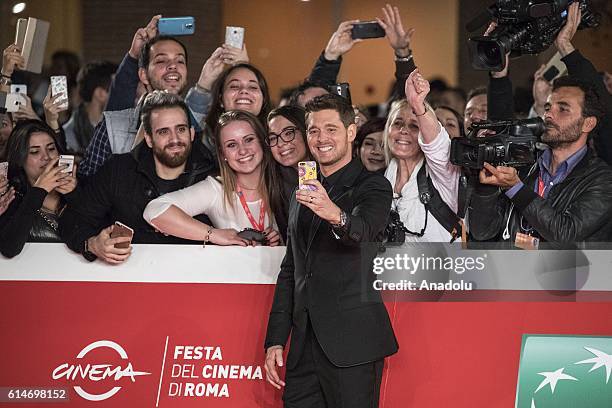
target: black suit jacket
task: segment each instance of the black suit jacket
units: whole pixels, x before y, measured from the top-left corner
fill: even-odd
[[[347,367],[381,359],[396,352],[398,347],[387,312],[379,293],[373,290],[372,262],[376,254],[376,245],[360,245],[378,241],[387,221],[392,198],[392,189],[386,178],[379,174],[368,172],[357,158],[340,170],[339,176],[327,190],[332,201],[349,215],[350,227],[339,239],[335,237],[330,224],[315,215],[306,207],[299,204],[293,195],[289,212],[287,251],[278,276],[273,303],[269,319],[265,347],[276,345],[285,345],[291,332],[291,343],[287,365],[290,369],[297,364],[302,350],[309,316],[316,336],[326,355],[333,364],[340,367]],[[370,273],[361,273],[364,266]]]

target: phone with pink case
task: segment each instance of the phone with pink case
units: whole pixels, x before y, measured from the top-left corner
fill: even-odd
[[[51,96],[53,97],[59,94],[65,95],[59,100],[64,101],[59,107],[64,110],[68,108],[68,89],[67,80],[66,76],[50,76],[51,84]]]

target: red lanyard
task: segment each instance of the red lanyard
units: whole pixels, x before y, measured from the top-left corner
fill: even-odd
[[[239,197],[242,206],[246,215],[254,229],[260,231],[264,231],[265,208],[265,204],[263,198],[260,203],[259,222],[260,223],[256,223],[255,219],[250,210],[247,204],[246,200],[242,191],[238,188],[237,193]]]
[[[544,196],[545,185],[543,180],[542,179],[540,175],[538,178],[538,195],[543,198]]]

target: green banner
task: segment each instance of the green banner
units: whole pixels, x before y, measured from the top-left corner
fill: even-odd
[[[591,336],[543,335],[523,335],[515,408],[560,408],[571,407],[608,408],[612,407],[612,337]]]

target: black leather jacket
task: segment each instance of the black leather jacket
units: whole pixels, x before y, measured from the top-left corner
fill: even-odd
[[[569,248],[584,242],[612,242],[612,168],[589,152],[568,175],[563,182],[553,186],[547,199],[541,199],[533,189],[540,171],[537,162],[526,175],[520,176],[525,185],[511,200],[496,187],[478,185],[472,197],[468,211],[468,221],[471,238],[476,241],[486,241],[514,243],[517,232],[526,232],[524,228],[533,227],[542,242],[548,242],[543,247],[558,248]]]

